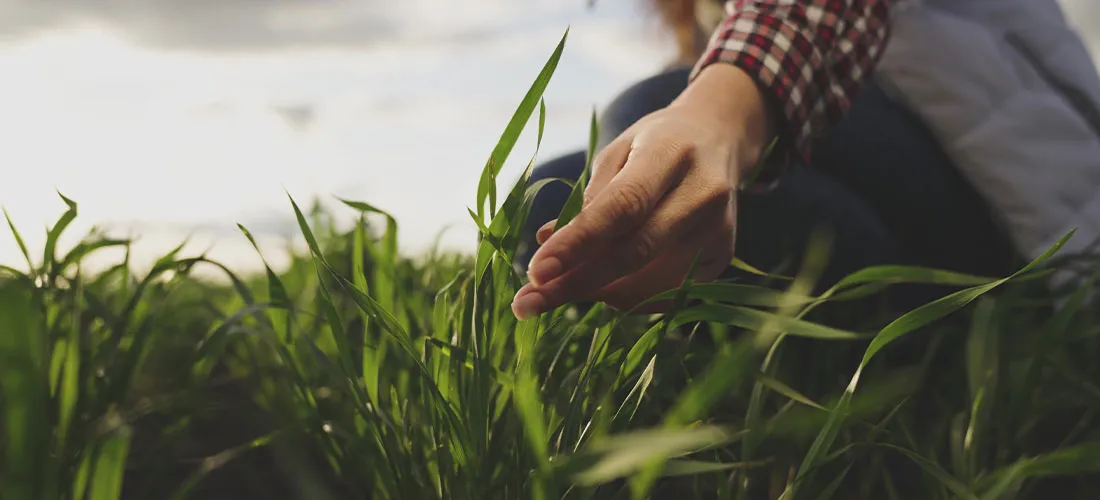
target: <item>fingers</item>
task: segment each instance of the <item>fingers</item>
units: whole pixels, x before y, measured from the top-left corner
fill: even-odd
[[[621,137],[607,146],[594,160],[592,167],[592,174],[584,193],[584,206],[589,205],[593,199],[601,193],[614,176],[620,172],[626,160],[630,150],[630,139],[626,137]],[[558,221],[556,218],[541,226],[536,235],[536,241],[539,246],[543,245],[553,233]]]
[[[611,181],[623,168],[630,154],[632,141],[629,136],[622,136],[608,145],[594,158],[592,166],[592,174],[584,193],[584,201],[585,207],[603,191]]]
[[[727,268],[733,253],[732,223],[728,229],[718,232],[696,233],[693,238],[662,254],[660,258],[642,270],[619,279],[583,299],[604,302],[618,310],[629,310],[659,294],[680,287],[698,254],[700,260],[693,277],[697,282],[711,281]],[[656,312],[666,309],[668,304],[652,303],[636,310],[641,313]]]
[[[620,172],[626,160],[630,150],[630,140],[621,137],[607,146],[594,160],[592,166],[592,173],[584,193],[584,205],[586,206],[601,193],[614,176]],[[536,233],[536,241],[540,246],[548,239],[557,223],[557,219],[555,218],[542,226]]]
[[[716,195],[700,203],[699,198],[672,195],[655,210],[647,222],[640,228],[612,241],[600,254],[591,255],[575,268],[557,278],[540,285],[534,282],[516,297],[512,309],[522,318],[541,313],[577,299],[597,296],[599,290],[624,277],[646,268],[670,251],[669,257],[687,261],[678,267],[656,268],[647,275],[656,280],[655,286],[661,287],[670,282],[675,286],[682,279],[695,256],[706,242],[723,233],[732,239],[732,229],[715,231],[723,227],[729,193],[724,196]],[[648,293],[648,284],[645,290],[640,289],[639,293]],[[700,224],[700,220],[710,220],[708,224]],[[564,234],[565,227],[558,234]]]
[[[546,283],[570,271],[595,252],[601,251],[606,243],[627,233],[645,223],[656,206],[679,179],[687,164],[682,152],[674,147],[665,146],[643,151],[636,147],[631,150],[621,171],[610,180],[602,191],[568,224],[550,236],[532,258],[529,277],[536,286]],[[648,256],[655,244],[650,239],[637,242]]]

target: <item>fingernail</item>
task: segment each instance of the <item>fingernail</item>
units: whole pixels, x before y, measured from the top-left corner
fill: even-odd
[[[556,219],[545,224],[537,231],[536,236],[536,242],[540,245],[544,244],[549,237],[553,234],[556,224]]]
[[[512,304],[512,308],[515,315],[519,320],[527,320],[537,315],[544,311],[541,310],[544,305],[544,300],[541,294],[537,293],[529,293],[514,300]]]
[[[536,235],[536,242],[540,245],[545,244],[546,240],[551,236],[552,232],[552,228],[544,228],[540,229]]]
[[[536,286],[540,286],[557,277],[562,272],[562,265],[559,259],[552,257],[548,257],[535,261],[528,272],[528,277],[532,284]]]

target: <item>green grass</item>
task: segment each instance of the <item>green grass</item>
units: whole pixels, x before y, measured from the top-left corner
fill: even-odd
[[[1100,326],[1089,300],[1096,268],[1092,256],[1042,258],[1001,279],[895,266],[865,269],[818,296],[811,293],[825,253],[812,250],[795,279],[685,285],[662,296],[677,305],[668,315],[627,315],[602,307],[566,307],[520,323],[512,316],[508,303],[525,278],[511,266],[531,198],[545,183],[527,187],[530,167],[507,193],[498,193],[498,174],[537,109],[539,139],[546,120],[541,97],[564,47],[564,36],[487,161],[471,214],[482,234],[475,256],[434,252],[412,259],[398,253],[396,220],[370,204],[343,200],[342,208],[362,216],[350,229],[338,227],[329,212],[291,207],[309,249],[286,268],[241,276],[202,256],[164,255],[147,274],[135,275],[128,257],[94,274],[81,266],[91,254],[130,247],[95,233],[71,249],[57,249],[57,239],[78,213],[74,201],[51,229],[42,255],[28,253],[15,227],[11,230],[26,255],[26,268],[0,270],[0,499],[329,498],[579,499],[600,498],[970,499],[1091,498],[1100,490]],[[908,283],[942,286],[944,297],[907,312],[880,307],[895,286]],[[1072,267],[1082,269],[1088,285],[1049,292],[1041,284],[1051,270]],[[580,208],[576,195],[561,216],[566,221]],[[203,279],[199,267],[218,272],[224,280]]]

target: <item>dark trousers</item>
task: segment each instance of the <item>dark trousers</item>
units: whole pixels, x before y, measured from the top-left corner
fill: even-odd
[[[795,272],[813,231],[825,228],[833,237],[830,263],[820,282],[824,287],[861,268],[882,264],[909,264],[989,276],[1005,275],[1017,264],[1017,257],[1007,237],[994,221],[985,202],[964,179],[919,119],[873,84],[861,91],[844,119],[814,144],[810,164],[796,167],[777,189],[763,194],[739,194],[736,255],[747,263],[767,271]],[[687,84],[688,70],[674,70],[646,79],[623,92],[603,111],[600,124],[601,144],[606,144],[638,119],[669,104]],[[570,191],[567,185],[554,182],[537,195],[526,225],[517,264],[524,268],[536,249],[535,231],[558,215]],[[532,181],[555,177],[577,179],[584,168],[585,153],[580,151],[550,160],[535,169]]]

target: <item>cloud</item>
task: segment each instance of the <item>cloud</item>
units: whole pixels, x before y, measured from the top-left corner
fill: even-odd
[[[167,48],[258,50],[280,48],[293,45],[342,45],[368,43],[395,36],[397,24],[387,16],[386,2],[380,0],[366,1],[333,0],[323,1],[293,0],[108,0],[98,1],[76,0],[0,0],[0,32],[9,36],[19,36],[73,24],[101,24],[109,26],[142,43]]]
[[[296,47],[334,47],[365,46],[406,37],[418,31],[417,25],[443,16],[445,12],[455,10],[448,2],[419,0],[396,2],[381,0],[71,0],[0,0],[0,36],[10,39],[28,36],[52,29],[91,24],[108,26],[135,42],[152,47],[172,49],[235,51],[268,51]],[[454,29],[420,34],[425,41],[445,41],[466,42],[491,35],[491,25],[458,31]],[[492,9],[495,2],[475,0],[470,2],[473,12],[477,13]],[[492,19],[490,14],[481,19]]]
[[[429,245],[443,225],[455,225],[444,246],[468,249],[476,242],[474,227],[467,214],[481,167],[515,108],[567,25],[572,27],[567,49],[547,94],[548,118],[540,159],[585,145],[590,107],[662,64],[634,29],[636,19],[624,8],[640,0],[603,1],[590,13],[579,0],[317,0],[0,0],[0,34],[24,38],[0,48],[0,68],[7,92],[0,93],[0,131],[12,140],[0,153],[0,163],[20,169],[20,184],[0,185],[0,199],[17,214],[20,227],[38,227],[55,219],[62,206],[53,193],[55,186],[82,203],[75,234],[88,222],[140,235],[151,259],[193,233],[197,252],[216,239],[228,255],[255,260],[255,253],[232,224],[241,221],[259,238],[277,242],[296,231],[285,192],[306,206],[315,195],[332,202],[332,195],[369,201],[394,213],[401,222],[401,245],[414,254]],[[534,133],[529,126],[504,170],[502,185],[515,178],[534,150]],[[0,239],[0,263],[19,262],[18,249]],[[338,27],[378,25],[375,31]]]
[[[303,131],[309,128],[313,123],[316,117],[316,110],[313,106],[306,104],[299,104],[295,105],[272,105],[270,109],[292,127],[296,130]]]
[[[149,47],[205,51],[275,51],[288,48],[361,47],[396,41],[416,43],[445,43],[462,44],[499,37],[530,26],[559,20],[561,13],[583,9],[582,0],[561,1],[539,0],[520,2],[502,2],[498,0],[462,0],[461,8],[448,0],[48,0],[0,0],[0,39],[15,39],[76,25],[94,25],[107,26],[132,41]]]

